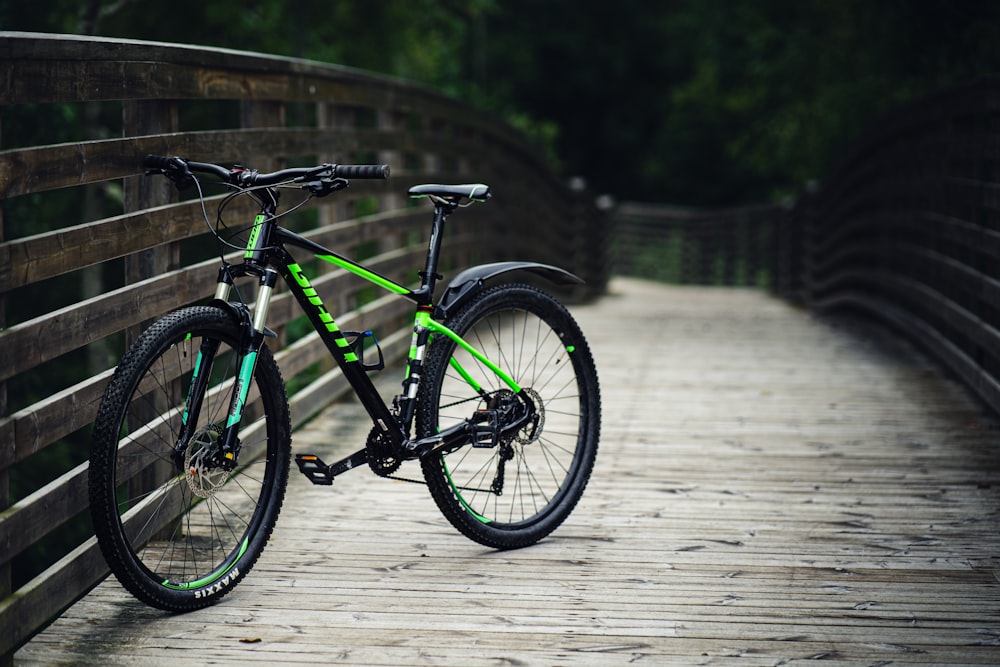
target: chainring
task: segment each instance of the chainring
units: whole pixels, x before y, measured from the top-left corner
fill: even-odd
[[[401,465],[403,461],[393,447],[391,441],[387,438],[386,433],[377,427],[373,427],[366,441],[367,460],[369,466],[376,475],[386,477],[394,473]]]

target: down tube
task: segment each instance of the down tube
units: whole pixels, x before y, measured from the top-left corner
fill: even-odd
[[[495,374],[515,393],[519,393],[522,389],[512,377],[484,355],[469,344],[460,336],[445,326],[431,319],[429,315],[421,312],[419,319],[421,324],[426,327],[434,334],[447,336]],[[478,391],[480,388],[478,384],[464,368],[452,358],[451,364],[467,383]]]

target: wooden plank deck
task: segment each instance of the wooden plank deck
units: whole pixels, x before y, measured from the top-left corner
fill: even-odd
[[[760,292],[677,287],[619,279],[599,303],[574,309],[594,347],[604,391],[604,429],[597,469],[581,505],[554,537],[523,551],[498,553],[482,549],[448,527],[422,486],[378,479],[359,471],[338,479],[333,488],[314,487],[294,472],[273,542],[242,587],[213,608],[177,617],[151,610],[131,599],[114,581],[105,582],[16,654],[15,665],[217,664],[484,665],[781,665],[810,659],[845,665],[1000,665],[1000,454],[996,445],[998,422],[986,417],[959,387],[906,346],[875,331],[814,318]],[[344,451],[360,443],[367,428],[355,406],[337,405],[295,437],[296,450]]]

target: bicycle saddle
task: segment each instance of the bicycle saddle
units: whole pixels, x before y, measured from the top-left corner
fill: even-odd
[[[477,184],[448,185],[434,184],[427,184],[415,185],[408,190],[408,195],[412,198],[417,198],[425,196],[440,198],[454,204],[460,204],[464,200],[483,202],[490,198],[491,194],[489,186],[481,183]]]

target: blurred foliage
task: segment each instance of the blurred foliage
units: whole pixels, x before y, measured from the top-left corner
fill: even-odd
[[[673,0],[651,3],[636,0],[596,3],[562,0],[508,0],[490,21],[490,69],[496,104],[508,104],[560,129],[556,150],[570,170],[585,175],[595,190],[625,198],[686,204],[728,204],[771,199],[798,191],[808,181],[821,178],[845,146],[868,125],[895,106],[948,85],[1000,70],[1000,4],[937,0],[839,0],[835,2],[792,0]]]
[[[527,134],[566,175],[583,175],[594,189],[624,199],[718,205],[777,198],[797,191],[822,175],[849,141],[890,108],[940,88],[1000,69],[1000,4],[962,0],[729,0],[685,0],[596,2],[592,0],[385,0],[375,3],[341,0],[172,2],[152,3],[129,0],[54,0],[47,3],[6,3],[0,7],[0,29],[90,33],[107,36],[212,45],[337,63],[424,82],[502,116]]]

